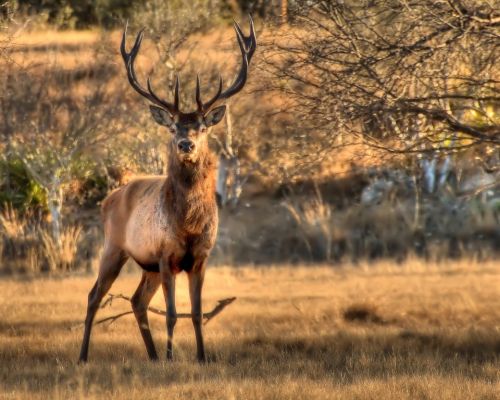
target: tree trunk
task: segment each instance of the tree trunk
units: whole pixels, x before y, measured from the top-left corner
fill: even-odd
[[[61,229],[61,218],[62,220],[61,212],[63,200],[63,193],[60,179],[55,174],[48,189],[48,205],[51,218],[51,225],[53,238],[57,245],[60,245]]]
[[[422,159],[422,165],[424,172],[424,176],[425,188],[427,193],[431,194],[435,191],[436,175],[436,166],[437,160],[435,156],[432,156],[431,160],[427,159]]]
[[[226,204],[228,199],[227,198],[228,194],[227,193],[228,167],[228,160],[225,154],[221,153],[219,157],[218,174],[217,173],[216,191],[217,199],[219,207],[223,208]]]
[[[230,160],[230,165],[232,177],[232,184],[230,188],[229,199],[233,207],[237,205],[239,198],[241,194],[243,185],[243,181],[241,177],[240,162],[237,156],[233,156]]]
[[[288,21],[288,1],[286,0],[281,0],[281,21],[282,25],[286,25]]]

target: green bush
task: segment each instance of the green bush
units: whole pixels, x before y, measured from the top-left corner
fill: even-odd
[[[29,209],[38,209],[47,210],[47,196],[43,187],[31,178],[23,162],[18,158],[11,158],[3,159],[0,159],[0,206],[11,203],[13,207],[19,210],[25,211]]]

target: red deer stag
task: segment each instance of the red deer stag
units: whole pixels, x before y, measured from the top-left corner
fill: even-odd
[[[112,193],[103,201],[102,210],[105,238],[104,248],[97,280],[89,294],[84,333],[79,360],[84,363],[87,359],[90,337],[93,321],[101,301],[114,282],[126,260],[131,257],[144,269],[141,281],[132,299],[132,307],[150,359],[155,361],[158,357],[148,324],[147,307],[161,283],[165,297],[167,313],[166,324],[168,336],[167,347],[167,359],[172,360],[172,344],[174,328],[176,322],[175,287],[176,274],[184,270],[188,275],[192,318],[197,344],[197,359],[201,362],[205,361],[205,355],[202,331],[202,314],[201,295],[207,259],[216,238],[218,219],[215,191],[215,159],[208,146],[208,130],[222,120],[225,112],[225,105],[213,106],[241,91],[247,80],[248,66],[256,48],[256,40],[253,23],[250,17],[250,33],[247,37],[235,22],[236,37],[241,51],[241,67],[233,84],[224,91],[221,77],[217,93],[207,102],[202,101],[199,77],[196,83],[197,111],[186,113],[179,111],[179,79],[175,81],[173,103],[160,99],[153,89],[149,78],[145,89],[137,80],[134,65],[143,37],[143,31],[140,31],[130,52],[126,52],[126,26],[121,41],[121,53],[124,60],[129,82],[136,91],[151,102],[150,110],[155,121],[167,127],[171,134],[168,161],[168,173],[166,177],[152,177],[136,179]]]

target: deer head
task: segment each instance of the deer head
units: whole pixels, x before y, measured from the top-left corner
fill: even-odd
[[[174,103],[161,99],[153,90],[150,77],[147,80],[147,89],[140,85],[137,79],[134,67],[134,62],[139,51],[144,34],[144,28],[140,31],[130,52],[126,51],[126,44],[127,25],[124,30],[120,49],[125,65],[129,82],[136,91],[151,102],[150,109],[154,120],[159,124],[167,127],[173,135],[172,150],[181,163],[196,163],[202,153],[208,149],[207,134],[210,128],[221,121],[225,113],[225,105],[215,106],[241,91],[246,82],[249,64],[256,48],[256,40],[253,21],[250,16],[250,36],[245,36],[239,25],[235,21],[234,26],[241,54],[241,65],[238,75],[230,87],[223,91],[223,79],[219,76],[219,85],[216,94],[206,102],[202,101],[199,75],[197,79],[195,96],[197,105],[196,111],[185,113],[179,110],[179,79],[177,75],[174,88]]]

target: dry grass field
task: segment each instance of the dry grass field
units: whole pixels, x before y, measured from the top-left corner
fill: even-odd
[[[213,268],[208,270],[204,296],[205,311],[210,310],[219,299],[237,295],[237,300],[204,327],[206,344],[214,362],[199,366],[195,361],[195,341],[190,319],[179,319],[175,333],[175,362],[149,363],[133,316],[126,316],[108,326],[98,325],[94,329],[88,366],[76,365],[82,331],[72,328],[84,318],[87,292],[95,279],[89,276],[35,279],[8,278],[0,281],[0,399],[114,398],[147,399],[163,396],[171,398],[248,399],[304,398],[443,399],[496,399],[500,392],[500,267],[498,262],[480,263],[461,261],[453,264],[427,265],[418,260],[402,265],[380,263],[376,265],[338,268],[323,267]],[[132,294],[140,277],[134,273],[124,273],[113,286],[111,293]],[[163,359],[166,338],[164,318],[151,314],[152,330]],[[186,278],[178,279],[178,312],[187,312],[189,306]],[[128,310],[130,305],[117,299],[111,307],[100,311],[98,318]],[[160,291],[151,304],[164,309]]]

